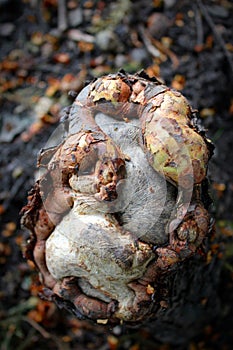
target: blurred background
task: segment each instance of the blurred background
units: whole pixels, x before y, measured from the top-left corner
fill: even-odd
[[[144,68],[148,75],[157,77],[168,85],[180,91],[187,97],[194,109],[199,109],[201,123],[216,146],[209,170],[210,190],[213,201],[212,210],[216,223],[218,241],[216,248],[221,265],[218,292],[221,306],[218,318],[210,321],[200,333],[181,349],[232,349],[233,337],[233,162],[232,154],[233,144],[233,100],[232,96],[233,68],[233,21],[233,2],[229,0],[199,0],[192,2],[185,0],[119,0],[115,1],[69,0],[0,0],[0,278],[0,349],[66,349],[128,349],[132,350],[151,349],[174,349],[173,345],[165,344],[150,338],[145,328],[127,331],[122,326],[111,329],[75,319],[52,304],[37,297],[40,287],[36,271],[23,257],[22,251],[25,240],[25,233],[20,226],[20,210],[26,203],[27,193],[33,184],[36,171],[36,160],[37,154],[58,124],[62,109],[73,102],[68,95],[69,90],[79,91],[93,78],[123,69],[132,74]]]

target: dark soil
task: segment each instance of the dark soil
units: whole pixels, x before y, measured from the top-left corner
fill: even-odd
[[[90,1],[28,0],[0,0],[0,107],[0,223],[1,227],[0,246],[0,349],[104,349],[175,349],[174,345],[162,343],[149,333],[146,327],[130,331],[118,326],[112,329],[78,320],[55,306],[38,298],[39,289],[36,271],[24,260],[22,252],[26,234],[20,226],[20,210],[26,202],[27,193],[33,184],[36,173],[36,159],[38,151],[44,146],[52,132],[57,126],[62,108],[73,102],[68,96],[68,90],[81,90],[87,80],[122,69],[132,73],[144,68],[149,75],[156,75],[168,85],[180,90],[199,111],[202,125],[208,129],[208,135],[215,143],[215,151],[210,165],[209,174],[211,193],[213,200],[212,211],[216,221],[218,243],[216,249],[220,247],[218,258],[222,263],[217,292],[220,303],[220,310],[217,318],[208,320],[204,328],[179,348],[186,349],[232,349],[233,339],[233,172],[233,100],[232,96],[233,70],[233,44],[232,40],[233,26],[233,3],[229,0],[200,0],[192,2],[187,0]]]

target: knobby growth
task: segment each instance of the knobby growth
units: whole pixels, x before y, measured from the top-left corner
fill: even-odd
[[[206,257],[205,238],[210,235],[212,226],[208,208],[209,201],[206,178],[208,163],[212,153],[212,145],[198,124],[196,114],[182,94],[169,88],[154,78],[150,78],[143,72],[133,75],[121,71],[116,74],[104,76],[93,81],[78,94],[60,125],[61,134],[56,146],[44,148],[37,159],[42,173],[28,196],[28,203],[22,210],[22,223],[31,232],[25,253],[26,258],[33,260],[39,271],[45,297],[70,310],[79,318],[87,318],[100,322],[141,322],[155,314],[169,297],[169,290],[163,281],[193,255]]]

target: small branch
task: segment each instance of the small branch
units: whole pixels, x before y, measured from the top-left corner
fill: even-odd
[[[42,327],[36,322],[32,319],[26,316],[24,318],[23,316],[23,321],[27,322],[28,323],[35,329],[46,339],[50,339],[51,337],[50,333],[49,333]]]
[[[202,46],[204,41],[203,25],[202,18],[200,13],[200,9],[196,8],[196,9],[195,13],[196,12],[195,16],[196,26],[197,34],[196,45],[198,46]]]
[[[144,44],[148,52],[154,57],[156,57],[156,58],[161,56],[161,52],[151,43],[151,39],[149,34],[144,27],[140,25],[139,28],[139,32],[142,38]]]
[[[142,38],[144,44],[147,50],[153,57],[160,58],[164,56],[167,57],[167,56],[171,59],[174,68],[177,68],[179,64],[179,61],[177,57],[170,49],[165,47],[160,41],[152,37],[148,32],[143,26],[139,26],[139,32]]]
[[[172,62],[173,66],[174,69],[178,67],[179,65],[179,60],[175,53],[170,50],[170,49],[166,47],[158,40],[154,38],[152,38],[152,43],[160,52],[169,57]]]
[[[50,339],[54,341],[56,343],[57,347],[58,350],[68,350],[67,346],[60,340],[56,337],[45,330],[45,329],[32,319],[26,316],[25,316],[21,319],[26,322],[28,323],[37,331],[46,339]]]
[[[65,0],[58,0],[58,29],[62,31],[65,31],[68,27],[67,15],[66,2]]]

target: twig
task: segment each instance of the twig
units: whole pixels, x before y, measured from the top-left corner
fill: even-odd
[[[62,31],[66,30],[68,26],[67,15],[66,5],[66,1],[64,0],[58,0],[58,29]]]
[[[38,22],[40,29],[40,30],[44,31],[48,31],[48,24],[45,19],[43,13],[43,2],[39,0],[30,0],[30,5],[32,8],[34,12]]]
[[[26,322],[28,323],[36,330],[46,339],[50,339],[54,341],[56,343],[58,350],[69,350],[69,348],[67,344],[66,344],[55,336],[46,331],[43,327],[38,324],[38,323],[26,316],[25,316],[21,319]]]
[[[162,53],[169,57],[172,62],[173,66],[173,68],[177,68],[179,65],[179,60],[175,53],[170,50],[170,49],[166,47],[158,40],[154,38],[151,38],[152,44]]]
[[[160,58],[165,55],[166,56],[168,56],[171,60],[173,64],[174,69],[175,68],[179,65],[179,61],[177,57],[171,50],[167,48],[158,40],[152,37],[148,32],[143,26],[139,26],[139,32],[141,35],[144,44],[147,50],[153,57]]]
[[[42,327],[36,322],[28,317],[26,316],[25,316],[21,319],[24,319],[22,320],[28,323],[35,329],[46,339],[50,339],[51,337],[50,333],[49,333]]]
[[[198,46],[202,46],[204,41],[203,26],[202,18],[200,13],[200,9],[196,8],[196,9],[195,13],[196,12],[195,16],[196,26],[197,34],[196,45]]]
[[[216,38],[216,39],[223,51],[229,64],[230,68],[232,71],[233,73],[233,65],[231,56],[226,48],[225,43],[222,37],[218,31],[216,30],[215,25],[211,17],[208,12],[207,8],[206,7],[201,0],[197,0],[197,3],[199,7],[201,12],[209,26],[213,32],[213,33]]]
[[[148,52],[154,57],[156,57],[156,58],[161,56],[161,52],[151,43],[151,39],[149,34],[145,29],[144,27],[140,25],[139,28],[139,33],[140,33],[144,44]]]

